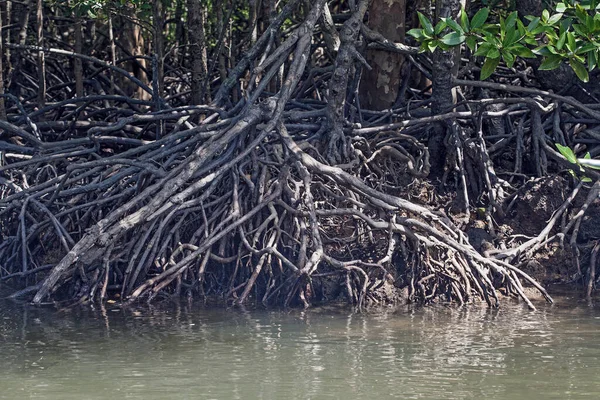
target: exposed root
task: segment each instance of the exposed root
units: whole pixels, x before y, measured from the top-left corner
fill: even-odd
[[[510,248],[480,253],[471,245],[458,218],[406,195],[430,175],[430,150],[422,140],[428,123],[448,120],[446,184],[457,188],[460,213],[484,208],[482,219],[493,229],[493,218],[502,215],[506,191],[514,190],[509,178],[503,180],[494,162],[494,151],[509,150],[485,135],[482,121],[489,118],[520,118],[520,126],[511,125],[519,154],[512,175],[525,176],[521,161],[529,150],[538,174],[546,173],[548,160],[561,160],[547,143],[541,117],[554,109],[524,99],[515,110],[485,111],[490,102],[482,101],[477,109],[419,118],[410,116],[423,110],[419,106],[379,113],[363,110],[363,126],[347,118],[347,81],[363,63],[356,47],[368,1],[360,1],[342,28],[337,58],[332,69],[311,66],[311,47],[326,1],[318,0],[279,46],[271,46],[270,35],[279,30],[284,18],[274,18],[266,32],[221,85],[212,105],[177,107],[160,98],[145,84],[133,80],[155,98],[150,102],[114,95],[94,94],[86,97],[58,99],[37,111],[16,101],[8,121],[0,121],[6,140],[1,142],[0,187],[0,279],[20,288],[14,296],[32,296],[36,305],[51,299],[93,301],[119,297],[127,302],[164,296],[219,296],[236,305],[248,302],[308,306],[319,298],[316,290],[326,282],[334,282],[358,308],[368,304],[379,287],[393,283],[408,288],[409,300],[426,303],[441,299],[463,304],[482,298],[491,308],[499,306],[498,287],[535,308],[524,292],[524,284],[534,286],[548,301],[552,301],[542,286],[516,266],[550,240],[556,224],[569,213],[581,182],[539,235]],[[229,94],[242,74],[250,76],[245,99],[233,105]],[[48,51],[55,56],[73,56],[102,66],[108,72],[129,76],[127,72],[68,52]],[[314,100],[324,76],[331,76],[327,104]],[[563,236],[575,230],[592,197],[562,232]],[[596,119],[597,112],[570,100],[565,104]],[[274,92],[267,92],[284,66],[286,74]],[[40,50],[15,45],[13,51]],[[595,269],[592,265],[589,286],[593,284]],[[290,2],[284,11],[290,12],[297,2]],[[524,134],[532,138],[525,147]],[[469,81],[456,81],[467,88]]]

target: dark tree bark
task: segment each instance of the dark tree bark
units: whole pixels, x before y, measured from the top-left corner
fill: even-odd
[[[180,60],[180,50],[179,48],[182,43],[184,43],[184,19],[183,21],[184,1],[182,0],[177,0],[174,18],[176,26],[175,27],[175,40],[173,52],[174,64],[179,64]]]
[[[40,50],[37,55],[38,69],[38,104],[40,108],[45,105],[46,91],[46,86],[45,57],[44,52]],[[44,28],[43,5],[43,0],[37,0],[36,15],[37,41],[37,45],[40,49],[44,47],[43,32]]]
[[[434,52],[433,59],[433,83],[432,110],[435,115],[451,109],[456,100],[453,88],[453,80],[456,76],[458,69],[461,54],[454,50],[443,51],[438,49]],[[436,24],[442,18],[449,17],[455,19],[460,11],[461,5],[461,0],[437,0],[435,20]]]
[[[401,82],[401,74],[404,58],[401,54],[378,50],[368,50],[366,59],[372,69],[363,71],[360,89],[360,98],[361,106],[368,109],[383,110],[393,106],[397,98]],[[403,42],[405,37],[405,22],[406,0],[373,0],[370,4],[368,26],[379,33],[392,42]]]
[[[145,46],[145,42],[142,30],[136,20],[135,9],[133,5],[129,5],[125,7],[124,15],[114,20],[115,26],[119,27],[119,38],[122,45],[122,49],[126,57],[136,57],[146,55]],[[144,58],[135,58],[125,64],[125,68],[146,85],[148,85],[148,64]],[[148,100],[150,96],[147,92],[137,86],[132,85],[129,81],[124,80],[119,86],[126,89],[126,92],[131,93],[135,92],[138,98],[144,100]]]
[[[351,150],[350,145],[343,131],[343,125],[345,118],[346,99],[349,79],[353,74],[354,68],[354,63],[357,56],[357,51],[355,46],[357,38],[360,32],[361,24],[368,7],[369,0],[361,0],[358,4],[356,10],[352,15],[344,24],[340,32],[340,47],[334,65],[334,71],[329,83],[329,90],[327,102],[327,114],[329,126],[329,132],[327,136],[327,156],[330,163],[335,164],[347,161],[351,156]]]
[[[3,26],[10,26],[12,22],[12,16],[13,8],[12,1],[7,1],[2,4],[0,4],[0,8],[4,14]],[[3,73],[5,77],[9,77],[11,73],[12,66],[11,61],[11,55],[10,48],[6,47],[5,46],[4,51],[5,60]],[[11,31],[8,29],[4,31],[3,30],[2,34],[6,43],[11,43]]]
[[[27,33],[29,21],[29,16],[31,0],[26,0],[24,1],[15,3],[13,7],[16,22],[19,28],[18,40],[18,44],[22,45],[26,44]],[[20,92],[20,88],[17,82],[17,78],[19,74],[22,62],[22,59],[18,55],[13,53],[11,57],[11,69],[9,77],[9,89],[12,94],[18,95]]]
[[[2,31],[3,22],[1,14],[0,16],[0,93],[4,94],[4,61],[3,63],[4,54],[3,29]],[[5,105],[5,101],[4,97],[0,97],[0,120],[6,120],[7,118],[6,110]]]
[[[108,32],[109,36],[110,48],[111,61],[112,65],[116,65],[117,60],[116,53],[116,48],[114,31],[113,22],[114,17],[109,11],[108,20]],[[115,89],[115,83],[113,73],[110,77],[111,81],[111,92],[114,93]]]
[[[76,96],[81,98],[84,94],[83,79],[83,69],[82,60],[77,57],[74,61],[74,72],[75,78]],[[83,50],[82,25],[81,18],[76,14],[75,29],[74,35],[75,37],[75,51],[81,54]]]
[[[162,97],[164,76],[164,41],[163,28],[165,19],[164,14],[164,6],[162,0],[153,0],[152,4],[153,8],[153,16],[154,30],[153,34],[154,40],[154,51],[156,59],[156,71],[153,71],[155,83],[158,93],[154,93],[158,98]]]
[[[528,16],[526,15],[540,16],[543,10],[543,5],[541,0],[515,0],[516,9],[521,17]]]
[[[460,53],[454,50],[444,51],[438,49],[433,53],[432,83],[433,87],[432,96],[432,111],[434,115],[451,111],[452,107],[456,100],[453,85],[453,80],[456,76],[458,69],[460,57]],[[444,171],[446,156],[444,141],[446,133],[447,124],[436,124],[430,131],[429,147],[431,167],[430,171],[433,176],[441,176]],[[456,18],[460,10],[461,4],[461,0],[437,0],[436,7],[435,23],[442,18],[447,17]]]
[[[227,64],[224,43],[229,40],[228,38],[228,29],[225,23],[229,21],[224,21],[224,7],[227,1],[221,0],[216,0],[215,5],[217,9],[216,16],[216,31],[218,35],[219,41],[216,51],[216,56],[213,57],[217,58],[219,75],[221,83],[225,81],[227,77]]]
[[[191,104],[202,104],[206,97],[203,91],[203,83],[207,74],[207,58],[204,27],[204,20],[201,0],[188,0],[188,18],[189,40],[191,59],[191,68],[192,72],[191,81]]]

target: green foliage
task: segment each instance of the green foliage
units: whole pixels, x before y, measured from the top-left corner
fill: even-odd
[[[147,19],[151,17],[152,13],[152,2],[147,0],[76,0],[69,2],[61,0],[54,0],[50,3],[56,7],[60,7],[69,10],[73,14],[78,17],[94,19],[102,19],[106,18],[108,10],[118,11],[126,7],[131,7],[136,11],[136,15],[143,19]],[[167,7],[175,7],[175,1],[167,1],[162,3]]]
[[[573,164],[577,164],[577,158],[575,154],[572,149],[566,146],[564,146],[558,143],[554,143],[559,151],[567,160],[568,161]]]
[[[589,73],[597,67],[600,57],[600,0],[577,1],[573,0],[564,0],[556,5],[554,14],[545,9],[540,17],[530,16],[525,17],[526,23],[519,18],[516,10],[505,16],[499,16],[496,22],[490,22],[490,8],[481,8],[470,20],[464,9],[459,14],[458,21],[448,18],[442,18],[435,27],[427,17],[420,13],[418,15],[422,28],[412,29],[407,33],[420,42],[420,50],[433,52],[438,48],[445,50],[465,44],[474,54],[485,58],[481,73],[481,80],[486,79],[495,71],[501,60],[510,68],[514,65],[517,57],[530,58],[538,56],[542,57],[541,70],[550,70],[558,68],[563,62],[567,62],[581,81],[588,82]]]
[[[566,146],[556,143],[555,144],[558,150],[565,159],[571,163],[577,165],[580,172],[584,172],[582,165],[592,169],[600,170],[600,160],[592,159],[589,151],[582,159],[578,159],[576,155],[572,149]],[[585,176],[580,179],[585,182],[589,182],[592,180]],[[575,176],[574,170],[570,170],[571,174]]]
[[[52,4],[55,6],[66,6],[74,14],[78,17],[88,17],[93,19],[98,18],[104,8],[112,2],[111,0],[77,0],[70,2],[70,3],[58,0],[54,0]]]

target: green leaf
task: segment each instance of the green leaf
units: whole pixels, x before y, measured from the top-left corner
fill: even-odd
[[[561,33],[569,30],[572,24],[572,19],[571,17],[567,17],[563,19],[562,20],[560,24],[560,31]]]
[[[550,54],[553,55],[561,55],[561,54],[555,47],[551,45],[547,45],[546,47]]]
[[[520,44],[516,44],[512,46],[511,45],[510,50],[511,52],[523,58],[534,58],[536,57],[534,53],[528,48]]]
[[[593,17],[588,15],[586,19],[586,25],[588,32],[592,33],[595,29],[595,22]]]
[[[420,41],[425,37],[424,34],[423,29],[422,29],[415,28],[408,31],[407,34],[413,37],[419,41]]]
[[[489,9],[487,8],[482,8],[475,14],[471,21],[471,27],[472,29],[476,29],[482,27],[487,20],[487,19],[489,15]]]
[[[446,23],[445,19],[441,19],[436,25],[434,29],[434,33],[436,36],[440,34],[446,27],[447,25],[447,21]]]
[[[517,22],[517,30],[520,37],[525,37],[527,33],[527,31],[524,25],[520,19],[518,19]]]
[[[565,31],[559,38],[559,39],[556,44],[556,48],[561,51],[563,47],[566,42],[567,37],[567,33]]]
[[[555,10],[560,13],[564,13],[566,11],[567,7],[564,3],[558,3],[556,6]]]
[[[491,48],[489,52],[486,55],[487,58],[499,58],[500,56],[500,52],[498,48]]]
[[[441,42],[449,46],[455,46],[460,44],[464,42],[466,38],[465,35],[457,32],[453,32],[446,35],[440,39]]]
[[[493,72],[494,72],[498,65],[500,60],[499,58],[486,58],[486,59],[482,67],[480,76],[480,80],[484,80],[491,76]]]
[[[477,42],[477,38],[474,36],[470,36],[472,35],[468,36],[467,35],[466,42],[467,46],[470,50],[474,52],[476,48]]]
[[[587,28],[583,25],[577,24],[573,24],[572,26],[574,30],[578,35],[583,36],[587,36]]]
[[[544,11],[543,9],[542,16],[542,20],[543,22],[547,22],[550,16],[549,11],[545,9]]]
[[[426,16],[419,12],[417,12],[420,23],[424,30],[431,35],[433,35],[434,31],[432,24]]]
[[[484,38],[483,40],[488,43],[495,47],[500,46],[501,44],[500,40],[495,35],[485,31],[483,33]]]
[[[541,70],[552,70],[558,68],[561,63],[563,59],[561,56],[557,55],[548,55],[544,60],[538,69]]]
[[[588,69],[590,72],[594,70],[596,68],[598,59],[597,61],[596,51],[590,51],[588,54],[588,59],[587,57],[588,63]]]
[[[507,51],[503,51],[502,53],[502,57],[505,62],[506,63],[508,68],[512,68],[513,65],[515,61],[515,56],[509,52]]]
[[[564,146],[558,143],[555,143],[556,146],[558,150],[567,160],[568,161],[573,164],[577,164],[577,158],[572,149],[566,146]]]
[[[475,50],[474,56],[486,56],[492,47],[492,45],[488,43],[482,43],[476,51]]]
[[[574,54],[573,53],[572,58],[578,61],[583,64],[585,61],[585,57],[580,55]]]
[[[585,24],[587,19],[588,14],[587,13],[585,9],[579,4],[577,4],[575,8],[575,14],[577,18],[578,18],[580,22]]]
[[[544,57],[553,55],[548,47],[549,46],[541,46],[534,49],[533,48],[533,53],[537,55],[544,56]]]
[[[531,46],[537,46],[538,44],[535,38],[533,37],[525,37],[523,40],[525,43]]]
[[[538,26],[530,31],[530,33],[534,35],[538,35],[542,33],[544,33],[550,30],[551,32],[551,28],[547,28],[545,25],[541,24],[538,25]]]
[[[430,41],[424,41],[419,47],[419,53],[424,53],[430,51],[429,49],[429,45]]]
[[[462,28],[457,22],[450,18],[446,18],[444,19],[448,26],[456,32],[461,33],[459,34],[464,34],[464,30]]]
[[[550,25],[554,25],[559,21],[560,21],[563,16],[563,14],[562,13],[558,13],[553,15],[547,20],[547,24]]]
[[[577,48],[576,54],[583,54],[594,50],[598,47],[593,43],[588,43],[578,49]]]
[[[503,47],[507,47],[516,42],[519,36],[518,32],[514,27],[512,28],[508,28],[505,34],[504,39],[502,42]]]
[[[540,19],[539,17],[536,17],[532,19],[527,27],[527,30],[531,32],[539,25]]]
[[[513,11],[507,18],[505,22],[505,26],[507,29],[510,28],[514,27],[515,23],[517,19],[517,11]]]
[[[587,70],[583,64],[573,58],[569,58],[569,64],[574,71],[578,77],[578,78],[584,82],[588,82],[589,80],[589,75]]]
[[[572,32],[567,32],[567,47],[569,51],[574,52],[576,49],[576,40]]]
[[[465,7],[461,7],[460,18],[460,20],[461,26],[464,32],[469,32],[470,30],[470,26],[468,17],[467,13],[464,8]]]

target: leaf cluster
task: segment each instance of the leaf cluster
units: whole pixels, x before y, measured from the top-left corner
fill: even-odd
[[[100,17],[104,8],[112,2],[111,0],[77,0],[70,2],[64,2],[59,0],[55,0],[52,4],[55,6],[65,7],[78,17],[87,17],[95,19]]]
[[[149,18],[152,14],[152,2],[145,0],[76,0],[69,2],[58,0],[54,0],[51,4],[55,6],[59,6],[68,10],[77,17],[95,19],[102,19],[106,18],[108,10],[117,11],[129,7],[135,9],[137,14],[140,18]],[[165,6],[174,6],[174,2],[166,2]]]
[[[584,172],[582,165],[595,170],[600,170],[600,160],[592,159],[591,155],[588,151],[582,159],[578,158],[572,149],[566,146],[556,143],[555,144],[558,150],[565,159],[571,163],[578,166],[580,172]],[[591,182],[590,178],[584,176],[581,180],[585,182]],[[575,176],[574,170],[570,170],[571,174]]]
[[[412,29],[407,33],[419,41],[421,51],[433,52],[438,48],[445,50],[465,44],[475,56],[484,57],[480,78],[485,80],[495,71],[501,60],[510,68],[514,65],[516,58],[533,58],[538,56],[542,58],[540,70],[550,70],[558,68],[563,62],[567,62],[581,81],[589,82],[589,73],[598,66],[600,56],[600,0],[564,0],[556,5],[554,14],[545,9],[541,16],[525,16],[524,21],[519,18],[516,10],[505,17],[500,16],[497,22],[490,22],[490,8],[481,8],[470,20],[464,8],[460,13],[456,22],[453,18],[443,18],[434,26],[425,15],[418,13],[421,28]]]

